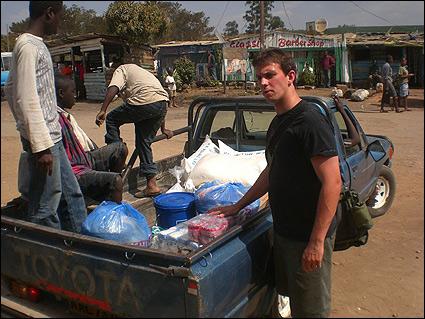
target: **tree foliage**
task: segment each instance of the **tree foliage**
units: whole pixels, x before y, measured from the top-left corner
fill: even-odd
[[[229,36],[238,35],[239,33],[238,29],[238,25],[236,21],[233,20],[226,23],[224,31],[224,34]]]
[[[173,64],[175,69],[174,78],[175,76],[177,87],[181,86],[183,88],[187,87],[191,82],[195,74],[195,67],[193,62],[189,59],[184,56],[182,58],[175,60]]]
[[[93,33],[106,34],[107,32],[106,23],[102,16],[97,16],[95,10],[87,10],[83,7],[80,7],[74,4],[70,7],[64,6],[64,11],[58,29],[58,34],[49,36],[48,39],[62,38],[72,36]],[[9,50],[12,51],[16,38],[27,30],[30,18],[29,17],[19,22],[13,22],[10,27],[9,40]],[[1,42],[1,46],[2,52],[7,51],[7,35],[2,35]]]
[[[167,32],[168,24],[166,15],[155,2],[149,1],[144,3],[131,1],[116,1],[109,5],[109,6],[105,16],[107,27],[110,34],[118,35],[129,42],[137,45],[150,43],[154,39],[163,35]]]
[[[247,22],[248,26],[247,25],[246,33],[251,34],[256,33],[260,33],[260,1],[246,1],[244,5],[250,7],[248,9],[243,17]],[[270,12],[272,8],[274,8],[273,1],[262,1],[264,4],[264,24],[265,28],[270,25],[273,16]]]
[[[278,30],[285,30],[285,25],[283,21],[280,17],[276,16],[273,16],[267,28],[269,31]]]
[[[80,7],[74,4],[70,7],[64,6],[64,13],[62,16],[60,24],[59,24],[57,37],[60,38],[72,36],[77,35],[81,35],[89,33],[93,33],[106,34],[107,32],[106,23],[104,19],[96,15],[96,11],[92,9],[86,11],[85,7]]]
[[[162,37],[157,39],[156,43],[172,41],[178,41],[199,40],[203,38],[204,36],[209,35],[213,32],[214,28],[208,26],[210,18],[205,16],[205,12],[192,12],[182,8],[182,5],[176,2],[156,1],[157,5],[166,13],[169,24],[168,32]]]

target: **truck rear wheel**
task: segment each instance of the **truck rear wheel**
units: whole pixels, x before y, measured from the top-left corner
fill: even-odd
[[[396,182],[395,177],[391,169],[387,166],[383,166],[377,181],[376,186],[377,192],[372,194],[366,203],[368,207],[369,212],[372,218],[374,218],[383,215],[388,211],[391,206],[395,196],[396,188]]]

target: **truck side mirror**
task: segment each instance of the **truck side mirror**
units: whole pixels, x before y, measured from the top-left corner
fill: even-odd
[[[373,142],[367,147],[367,150],[371,155],[375,162],[377,162],[381,160],[386,154],[385,150],[380,141],[378,140],[377,140]]]

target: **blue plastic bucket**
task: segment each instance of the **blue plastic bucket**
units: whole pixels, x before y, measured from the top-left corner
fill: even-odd
[[[195,197],[193,193],[181,192],[174,192],[172,193],[167,193],[159,195],[154,199],[154,206],[156,210],[157,221],[157,225],[163,228],[167,229],[187,220],[195,216],[196,215],[195,204]]]

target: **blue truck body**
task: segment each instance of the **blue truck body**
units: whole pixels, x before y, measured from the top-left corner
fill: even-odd
[[[23,313],[30,316],[133,317],[153,317],[157,318],[176,317],[260,317],[269,316],[276,299],[272,246],[273,222],[269,206],[265,207],[240,225],[234,226],[223,235],[198,249],[183,255],[176,253],[126,245],[83,235],[53,229],[24,221],[15,205],[6,205],[2,210],[1,270],[2,274],[2,313]],[[207,135],[214,141],[220,139],[237,150],[264,149],[266,129],[275,109],[261,97],[234,98],[199,98],[192,103],[188,112],[188,126],[183,131],[188,131],[188,140],[183,153],[158,161],[159,170],[158,181],[161,188],[171,187],[176,181],[167,170],[180,164],[181,159],[190,155],[200,146]],[[302,97],[318,105],[331,120],[334,125],[345,189],[357,189],[362,200],[375,199],[383,167],[391,167],[390,155],[394,148],[390,140],[383,136],[367,136],[351,111],[346,108],[361,135],[362,144],[350,155],[344,145],[344,130],[340,130],[340,123],[333,100],[319,97]],[[126,179],[124,199],[145,215],[151,227],[155,222],[155,212],[152,199],[136,199],[130,194],[144,182],[138,175],[138,171],[135,167],[129,173]],[[23,298],[17,297],[21,286],[38,288],[43,296],[39,303],[31,303]],[[385,210],[391,205],[393,189],[386,199]],[[217,121],[220,112],[225,112],[221,122]],[[229,131],[234,133],[219,137],[221,133]],[[372,159],[373,152],[380,153]],[[235,118],[229,120],[229,114]]]

